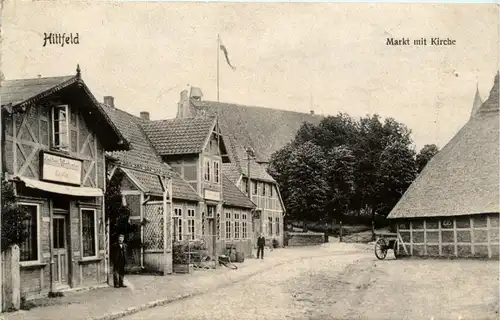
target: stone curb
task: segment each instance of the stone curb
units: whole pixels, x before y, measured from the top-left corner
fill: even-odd
[[[242,277],[234,280],[230,280],[227,282],[208,289],[190,293],[182,294],[175,297],[157,300],[146,303],[136,307],[130,307],[125,310],[108,314],[100,317],[90,318],[90,320],[114,320],[149,309],[162,306],[174,302],[198,295],[204,294],[212,290],[220,289],[230,285],[238,283],[267,270],[261,269],[242,276]],[[356,252],[349,252],[343,253],[321,255],[314,255],[291,259],[276,263],[267,267],[267,269],[278,267],[290,262],[299,261],[306,259],[325,257],[339,254],[343,255],[354,254],[359,254]]]

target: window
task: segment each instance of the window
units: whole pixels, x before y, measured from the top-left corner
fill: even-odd
[[[242,182],[241,183],[243,184],[242,189],[244,193],[248,193],[248,180],[246,179],[242,179]]]
[[[178,218],[177,221],[177,238],[180,242],[181,241],[183,240],[183,236],[182,231],[183,233],[182,222],[183,224],[182,218]]]
[[[68,116],[68,105],[61,105],[53,108],[52,113],[52,147],[63,150],[68,150],[69,142],[68,143],[69,138],[68,127],[69,129]]]
[[[280,218],[278,217],[275,218],[276,224],[276,235],[279,235],[280,233]]]
[[[234,213],[234,218],[235,220],[239,220],[240,219],[240,215],[238,213]]]
[[[272,228],[273,230],[272,226],[273,222],[272,221],[272,217],[268,217],[268,234],[270,237],[273,233],[272,230],[273,232]]]
[[[244,213],[242,215],[242,220],[246,220],[245,221],[247,220],[247,215],[248,214]]]
[[[269,195],[272,199],[273,195],[273,190],[274,186],[272,185],[271,184],[269,190],[270,188],[269,192],[270,190]]]
[[[256,195],[258,192],[258,186],[256,181],[254,181],[252,182],[253,188],[253,190],[252,194]]]
[[[175,208],[174,211],[174,216],[181,217],[182,215],[182,209],[180,208]]]
[[[220,179],[220,172],[219,163],[218,161],[214,161],[213,163],[214,169],[214,181],[217,183],[219,183]]]
[[[231,221],[227,221],[225,222],[226,234],[226,239],[231,239]]]
[[[247,230],[247,222],[245,221],[243,222],[242,223],[242,238],[245,239],[248,237]]]
[[[213,218],[215,215],[216,210],[216,206],[209,206],[211,205],[207,206],[207,217],[209,218]]]
[[[188,230],[187,230],[191,240],[195,240],[195,220],[191,219],[189,219],[188,221],[187,219],[188,225]]]
[[[264,183],[262,183],[261,186],[262,186],[261,190],[262,196],[266,196],[266,191],[267,185]]]
[[[97,255],[96,248],[97,243],[96,222],[96,209],[82,209],[81,211],[82,231],[81,229],[82,235],[82,241],[83,257],[92,257]]]
[[[226,212],[225,214],[226,220],[232,219],[231,218],[231,213],[230,212]]]
[[[28,219],[24,221],[25,226],[27,233],[27,237],[25,241],[20,245],[20,260],[25,262],[30,261],[39,261],[38,238],[39,235],[38,224],[39,206],[36,204],[20,204],[19,206],[28,212],[30,215]]]
[[[209,160],[205,160],[205,170],[204,168],[205,172],[204,175],[205,181],[209,181],[211,180],[210,171],[210,162]]]
[[[240,223],[239,221],[235,221],[234,224],[234,237],[235,239],[239,239],[240,237]]]
[[[188,228],[187,232],[190,236],[190,239],[193,240],[195,239],[195,219],[194,221],[195,214],[195,210],[193,209],[188,209],[187,212],[188,218],[187,223],[188,221]]]

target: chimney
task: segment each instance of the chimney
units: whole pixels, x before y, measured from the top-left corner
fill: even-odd
[[[140,118],[144,120],[150,120],[150,116],[149,112],[145,111],[141,111],[140,114]]]
[[[188,96],[188,92],[187,90],[183,90],[180,95],[180,100],[178,103],[178,107],[177,118],[190,118],[195,116],[195,111],[193,106],[192,106]]]
[[[314,115],[314,110],[310,110],[310,114],[313,115]]]
[[[112,96],[104,96],[104,104],[110,107],[114,108],[114,97]]]

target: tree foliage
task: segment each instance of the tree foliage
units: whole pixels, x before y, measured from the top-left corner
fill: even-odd
[[[14,191],[12,183],[10,183],[2,179],[1,194],[2,201],[1,202],[1,212],[2,216],[1,245],[2,251],[4,251],[14,244],[21,245],[26,239],[28,235],[28,231],[26,227],[26,221],[30,218],[30,214],[20,206],[17,205]]]
[[[121,190],[120,186],[124,177],[122,170],[116,170],[112,178],[108,182],[105,195],[105,204],[106,216],[108,220],[110,228],[110,238],[112,242],[117,239],[119,234],[124,234],[127,239],[128,234],[132,233],[131,227],[129,220],[131,212],[129,207],[123,204]]]
[[[305,122],[298,131],[294,140],[271,157],[269,172],[278,183],[287,210],[292,217],[302,220],[316,221],[335,218],[353,212],[386,216],[415,178],[418,171],[417,159],[412,147],[411,132],[406,126],[392,118],[382,120],[378,115],[366,116],[356,120],[345,114],[340,113],[336,116],[325,117],[318,126]]]
[[[420,151],[416,156],[416,160],[418,168],[418,173],[420,173],[431,159],[432,159],[433,156],[437,154],[439,150],[437,146],[434,144],[426,144]]]

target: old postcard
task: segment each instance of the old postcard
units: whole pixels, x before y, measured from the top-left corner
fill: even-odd
[[[498,4],[334,3],[31,1],[1,1],[1,213],[1,319],[431,319],[499,319],[499,249],[500,177],[499,130],[500,8]]]

